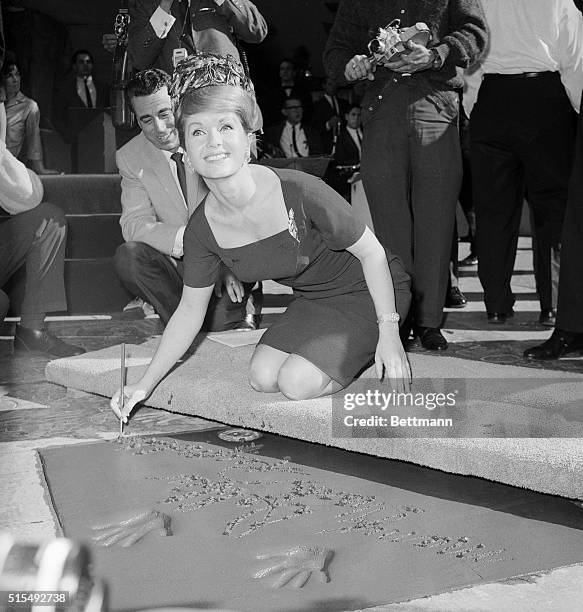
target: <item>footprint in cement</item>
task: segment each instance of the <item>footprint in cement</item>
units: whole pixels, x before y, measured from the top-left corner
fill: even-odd
[[[308,582],[313,572],[318,581],[322,583],[330,582],[327,568],[333,552],[325,548],[300,546],[275,553],[269,553],[257,555],[257,559],[271,562],[271,563],[254,574],[254,579],[259,579],[278,574],[272,584],[272,588],[279,588],[288,584],[293,588],[300,589]]]
[[[94,533],[92,539],[96,544],[107,547],[114,545],[125,547],[131,546],[151,532],[153,532],[163,537],[172,535],[171,526],[171,518],[166,514],[155,510],[151,510],[132,516],[125,520],[108,524],[95,526],[92,529]]]

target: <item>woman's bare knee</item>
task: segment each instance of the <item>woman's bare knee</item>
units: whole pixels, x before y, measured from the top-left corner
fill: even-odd
[[[312,364],[303,358],[293,354],[282,366],[279,372],[277,382],[279,389],[288,399],[295,400],[302,400],[315,398],[325,393],[331,379]]]
[[[288,354],[268,346],[258,345],[253,355],[250,366],[249,381],[253,389],[259,392],[270,393],[279,391],[278,382],[278,374],[282,364],[288,358]]]
[[[277,372],[273,372],[270,367],[264,367],[260,364],[255,365],[252,363],[250,368],[249,379],[250,384],[253,389],[259,392],[270,393],[279,391],[277,380]]]

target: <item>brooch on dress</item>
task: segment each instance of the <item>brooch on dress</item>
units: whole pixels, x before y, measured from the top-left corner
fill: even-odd
[[[300,244],[300,241],[298,235],[298,230],[297,225],[295,221],[295,215],[293,209],[290,208],[288,216],[288,230],[291,236]]]

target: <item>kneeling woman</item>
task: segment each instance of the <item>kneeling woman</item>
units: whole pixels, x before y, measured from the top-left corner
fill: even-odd
[[[276,170],[250,162],[250,149],[259,114],[257,104],[244,75],[239,75],[237,85],[216,84],[227,59],[217,57],[207,80],[209,55],[199,74],[193,59],[188,77],[178,74],[174,78],[183,79],[177,112],[178,127],[191,169],[204,178],[210,192],[193,214],[184,235],[184,287],[181,302],[165,329],[159,348],[141,380],[124,388],[124,413],[119,415],[120,390],[112,397],[111,406],[116,415],[126,421],[136,403],[146,398],[188,348],[199,331],[222,263],[240,280],[249,282],[272,279],[293,288],[295,299],[276,323],[263,334],[250,363],[250,385],[259,392],[280,392],[292,400],[306,399],[334,393],[349,384],[352,379],[374,360],[379,378],[384,374],[398,390],[408,389],[411,375],[408,361],[399,336],[398,318],[405,318],[410,302],[409,280],[398,258],[389,257],[371,231],[356,218],[347,202],[319,179],[295,170]],[[229,65],[230,84],[234,67]],[[187,85],[195,80],[196,89]]]

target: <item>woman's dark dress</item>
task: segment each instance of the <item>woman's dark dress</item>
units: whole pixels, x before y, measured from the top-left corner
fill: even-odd
[[[193,214],[184,235],[184,284],[190,287],[208,287],[218,281],[221,260],[243,283],[271,279],[293,288],[295,298],[281,318],[264,333],[259,342],[279,350],[300,355],[344,386],[373,361],[378,337],[378,328],[374,305],[366,284],[360,261],[345,249],[353,245],[363,234],[365,227],[343,198],[319,179],[299,171],[279,169],[273,170],[280,180],[289,221],[288,229],[254,243],[234,248],[223,248],[218,245],[206,218],[204,201]],[[409,279],[398,257],[387,254],[394,286],[397,310],[403,320],[406,316],[410,302]]]

